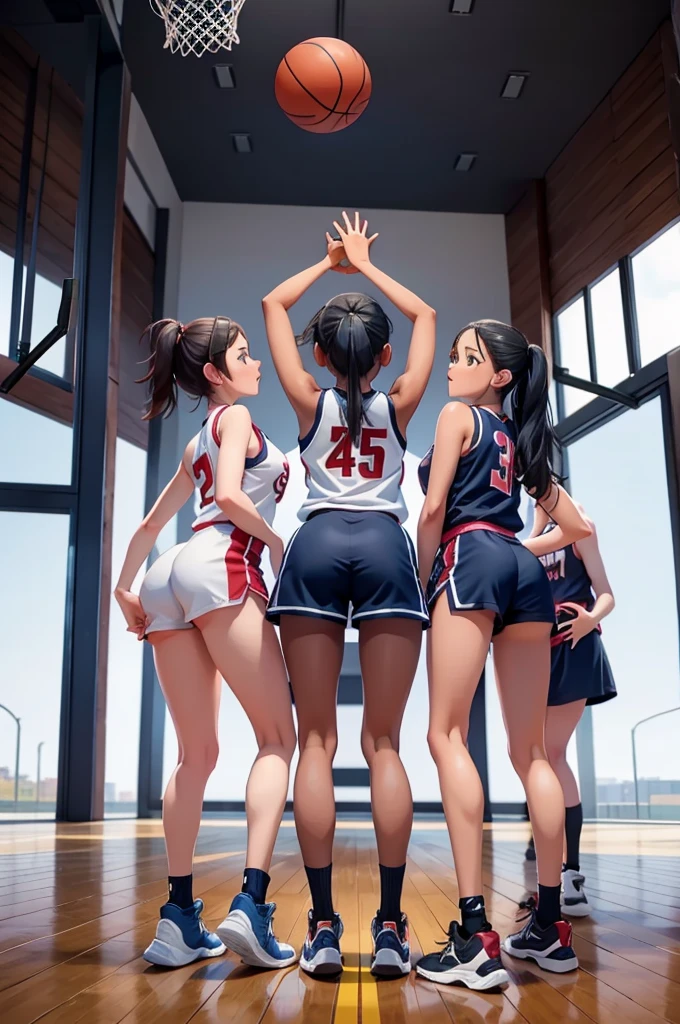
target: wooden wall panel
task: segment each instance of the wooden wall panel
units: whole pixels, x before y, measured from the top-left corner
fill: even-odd
[[[512,323],[526,335],[530,342],[540,345],[551,356],[550,333],[550,306],[544,188],[542,182],[533,182],[523,198],[506,217],[506,242],[510,290]]]
[[[146,396],[145,387],[134,382],[146,373],[144,361],[148,356],[148,351],[142,349],[139,343],[141,334],[152,319],[155,258],[143,235],[126,209],[123,222],[121,318],[120,323],[119,399],[118,435],[145,449],[148,444],[148,423],[142,420]]]
[[[546,205],[550,274],[550,294],[553,311],[559,309],[584,287],[680,215],[680,200],[676,187],[676,168],[668,115],[668,101],[660,29],[546,173]]]

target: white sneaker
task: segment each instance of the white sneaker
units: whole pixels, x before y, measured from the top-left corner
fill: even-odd
[[[584,876],[575,870],[565,869],[562,874],[561,913],[567,917],[586,917],[592,912],[583,887],[585,882]]]

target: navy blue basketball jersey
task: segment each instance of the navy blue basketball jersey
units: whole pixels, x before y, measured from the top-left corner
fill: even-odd
[[[568,547],[540,556],[540,560],[546,570],[553,594],[554,603],[557,605],[567,601],[583,604],[590,610],[594,604],[594,598],[591,581],[583,561],[576,553],[572,544]],[[550,533],[556,525],[550,521],[541,534]]]
[[[517,431],[513,422],[503,415],[499,415],[483,407],[470,406],[475,424],[469,450],[460,458],[454,479],[448,494],[443,534],[456,527],[475,522],[487,523],[516,534],[524,527],[519,511],[521,487],[514,473],[514,457]],[[418,475],[423,492],[427,493],[434,444],[419,465]]]

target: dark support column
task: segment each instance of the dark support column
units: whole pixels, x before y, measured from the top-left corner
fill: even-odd
[[[83,153],[75,251],[76,275],[81,283],[77,347],[77,374],[74,410],[74,483],[78,490],[71,528],[69,586],[61,723],[57,819],[73,821],[92,820],[103,817],[104,747],[108,621],[111,587],[111,527],[117,418],[119,285],[125,160],[130,92],[129,75],[106,23],[96,16],[87,19],[88,75],[83,133]]]
[[[145,818],[151,815],[152,801],[158,801],[161,796],[165,721],[165,703],[155,671],[152,646],[148,643],[144,645],[138,779],[138,817]],[[155,253],[155,269],[153,315],[154,320],[162,318],[164,311],[164,285],[166,272],[169,217],[169,209],[159,207],[156,211]],[[161,457],[162,434],[169,422],[156,418],[150,422],[145,507],[146,512],[152,507],[165,483]]]
[[[468,742],[468,749],[479,774],[482,784],[484,796],[484,822],[492,822],[489,794],[486,733],[485,691],[485,673],[483,673],[479,683],[471,706]]]

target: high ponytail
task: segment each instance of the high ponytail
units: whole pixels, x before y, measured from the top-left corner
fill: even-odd
[[[202,370],[205,365],[211,363],[227,376],[225,352],[241,334],[245,338],[245,333],[238,323],[224,317],[198,318],[185,325],[171,319],[164,319],[151,324],[143,332],[140,342],[150,342],[149,372],[137,382],[149,384],[149,408],[142,419],[149,420],[159,415],[169,416],[177,406],[178,388],[197,401],[211,394],[212,386]]]
[[[460,332],[454,346],[464,331],[472,329],[484,343],[496,372],[507,368],[512,374],[512,381],[500,392],[501,401],[509,396],[511,417],[517,426],[518,436],[515,451],[515,472],[528,492],[539,500],[547,493],[555,477],[553,462],[555,452],[559,450],[559,443],[554,432],[549,402],[549,376],[547,359],[542,349],[528,342],[525,336],[517,329],[501,322],[485,320],[472,323]]]
[[[347,400],[346,419],[350,436],[355,446],[359,446],[363,412],[363,405],[360,380],[370,372],[382,350],[388,342],[391,329],[391,323],[379,304],[369,296],[359,293],[345,293],[332,298],[312,319],[297,340],[299,345],[311,341],[318,345],[327,358],[331,367],[338,375],[347,379]]]

